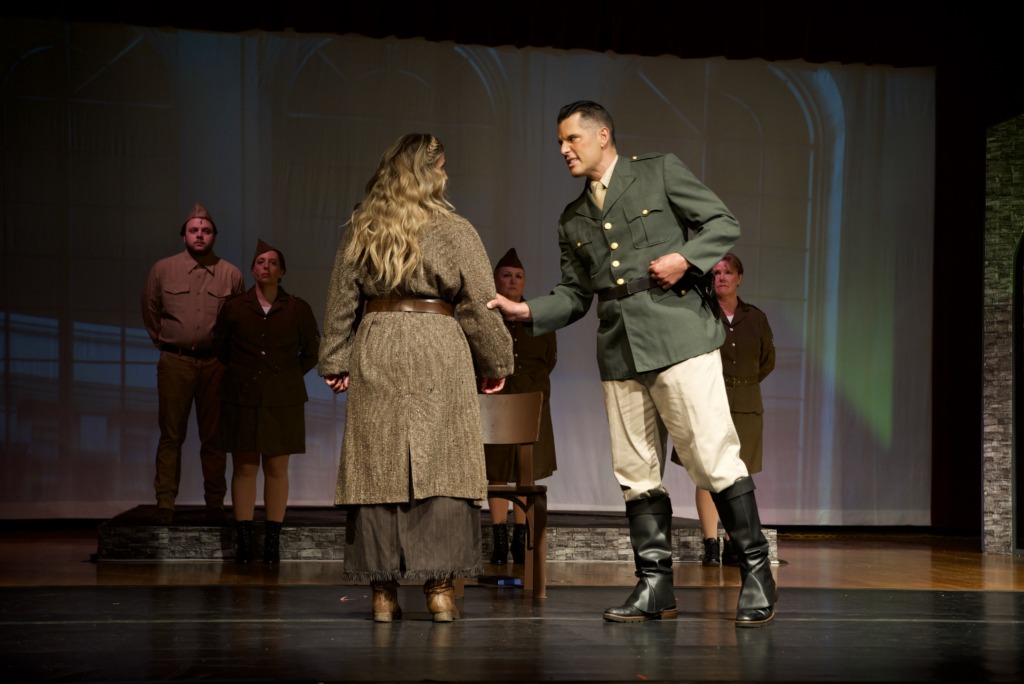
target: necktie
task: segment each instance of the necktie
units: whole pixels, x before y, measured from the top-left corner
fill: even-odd
[[[605,188],[603,184],[600,180],[591,182],[591,190],[595,202],[600,209],[603,209],[603,203],[605,196]]]

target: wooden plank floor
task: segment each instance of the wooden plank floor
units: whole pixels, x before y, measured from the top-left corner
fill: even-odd
[[[626,625],[603,622],[600,611],[623,601],[634,581],[630,562],[551,562],[548,600],[524,599],[519,589],[467,584],[461,619],[446,625],[432,624],[418,586],[402,585],[398,592],[406,616],[392,625],[372,623],[368,587],[340,582],[340,562],[299,560],[272,567],[206,561],[92,562],[98,540],[95,529],[74,525],[57,529],[0,528],[0,680],[7,682],[407,682],[933,682],[1024,682],[1024,558],[980,554],[976,540],[912,534],[779,533],[780,564],[773,568],[781,590],[777,619],[761,629],[738,629],[732,624],[740,579],[736,568],[705,568],[696,563],[677,563],[674,570],[679,619]]]

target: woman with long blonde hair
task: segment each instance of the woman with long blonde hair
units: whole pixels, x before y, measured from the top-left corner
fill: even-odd
[[[384,153],[339,243],[329,286],[318,370],[334,393],[349,392],[335,503],[347,507],[345,577],[371,583],[374,620],[386,622],[402,617],[397,594],[399,580],[423,580],[428,609],[436,622],[448,622],[458,617],[453,598],[453,578],[481,574],[479,501],[486,497],[486,480],[475,372],[486,378],[484,392],[499,392],[513,367],[511,340],[499,313],[485,307],[495,294],[488,258],[477,232],[446,199],[445,152],[440,140],[429,134],[405,134]]]

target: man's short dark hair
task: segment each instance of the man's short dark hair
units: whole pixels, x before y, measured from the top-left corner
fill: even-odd
[[[577,113],[581,114],[581,119],[588,120],[598,124],[599,127],[607,127],[609,131],[612,144],[616,145],[614,124],[611,116],[603,106],[595,102],[586,100],[581,100],[565,105],[560,109],[556,123],[560,124],[566,119]]]

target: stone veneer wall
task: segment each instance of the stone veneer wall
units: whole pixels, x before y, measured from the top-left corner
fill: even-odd
[[[982,547],[985,553],[1010,554],[1014,552],[1013,469],[1013,311],[1015,276],[1015,258],[1024,228],[1024,115],[989,128],[987,138],[986,161],[985,268],[984,300],[983,365],[983,501],[984,505]]]

